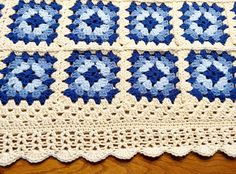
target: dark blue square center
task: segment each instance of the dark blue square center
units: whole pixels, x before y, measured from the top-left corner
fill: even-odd
[[[164,76],[166,75],[155,66],[153,66],[153,67],[149,69],[150,70],[144,73],[147,77],[152,83],[153,84],[154,84],[158,81]]]
[[[103,21],[101,19],[97,14],[97,13],[93,14],[89,19],[85,20],[84,20],[88,25],[89,26],[92,28],[93,31],[95,28],[100,27],[103,23]]]
[[[203,28],[203,30],[205,30],[209,28],[210,25],[211,27],[212,23],[207,19],[206,19],[204,15],[201,15],[201,16],[198,21],[199,22],[197,22],[199,26]]]
[[[87,70],[89,71],[87,71],[82,75],[86,78],[85,79],[89,81],[91,87],[94,83],[96,83],[99,79],[103,78],[102,74],[101,74],[99,69],[95,66],[93,65],[92,67]]]
[[[142,21],[142,22],[145,27],[146,28],[147,28],[149,32],[154,28],[155,28],[155,26],[159,23],[155,20],[157,19],[155,19],[151,16],[149,16],[145,18],[146,19]]]
[[[34,79],[39,79],[39,77],[35,75],[35,72],[31,69],[27,69],[29,70],[26,70],[18,74],[16,74],[16,76],[22,83],[22,84],[24,88],[27,84],[31,83]]]
[[[26,19],[26,21],[32,28],[33,29],[39,27],[39,25],[45,23],[44,19],[38,14],[36,14],[30,17],[31,18]]]
[[[223,72],[222,72],[213,65],[211,65],[203,74],[205,75],[207,79],[211,79],[214,85],[215,84],[219,81],[219,79],[224,76],[225,76]]]

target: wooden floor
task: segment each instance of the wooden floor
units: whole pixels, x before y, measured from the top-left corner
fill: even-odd
[[[183,158],[177,158],[172,156],[168,154],[165,154],[158,158],[150,158],[139,155],[136,156],[130,160],[125,161],[116,159],[112,157],[110,157],[103,161],[98,163],[91,163],[87,162],[83,159],[79,159],[71,163],[62,163],[56,160],[57,159],[50,158],[41,163],[37,164],[31,164],[24,160],[20,160],[11,166],[5,167],[0,167],[0,174],[145,174],[210,174],[236,174],[236,160],[228,157],[222,153],[218,153],[210,158],[202,157],[193,153]]]

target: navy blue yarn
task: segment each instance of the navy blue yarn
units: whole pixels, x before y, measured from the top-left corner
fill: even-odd
[[[233,83],[234,85],[234,89],[230,91],[230,96],[225,96],[223,92],[221,92],[219,96],[215,96],[209,89],[207,94],[203,94],[197,89],[193,88],[189,93],[197,98],[199,101],[203,99],[203,97],[204,97],[208,98],[210,102],[214,101],[217,98],[219,98],[223,103],[227,97],[228,98],[234,101],[236,100],[236,87],[235,89],[236,83],[236,78],[234,74],[236,73],[236,67],[234,66],[233,65],[234,60],[235,62],[235,57],[232,56],[226,52],[225,51],[220,53],[220,54],[215,51],[208,52],[205,50],[201,50],[200,53],[196,53],[196,52],[192,50],[189,54],[185,60],[189,62],[190,65],[192,63],[198,58],[195,56],[200,55],[205,58],[207,58],[207,55],[209,55],[213,56],[215,60],[218,60],[219,55],[227,61],[232,63],[232,68],[231,68],[227,71],[232,74],[233,78],[229,79],[228,80],[229,83]],[[223,73],[218,70],[215,66],[211,65],[212,66],[208,68],[208,70],[203,73],[207,78],[212,80],[213,84],[215,84],[219,79],[219,78],[224,76]],[[196,81],[196,78],[191,76],[191,74],[195,71],[195,67],[194,69],[191,65],[187,68],[186,67],[186,71],[190,73],[190,77],[187,81],[192,84]]]
[[[153,98],[157,98],[162,103],[165,98],[169,98],[171,100],[172,104],[176,98],[176,97],[180,92],[180,90],[175,88],[176,89],[171,90],[169,95],[168,96],[164,96],[162,92],[163,91],[158,91],[157,95],[153,95],[149,90],[144,94],[141,93],[138,89],[133,86],[137,82],[138,78],[134,77],[133,74],[138,72],[139,67],[134,67],[134,65],[140,58],[140,56],[143,56],[146,60],[150,60],[150,56],[154,56],[160,58],[162,55],[166,59],[174,63],[179,59],[168,51],[163,53],[159,52],[157,52],[151,53],[146,51],[142,54],[141,54],[136,51],[134,51],[132,55],[128,60],[130,61],[132,65],[128,70],[132,75],[127,81],[131,83],[131,87],[128,91],[128,92],[136,97],[137,101],[140,101],[142,97],[146,97],[147,98],[149,102],[153,100]],[[145,74],[152,83],[153,84],[157,82],[160,78],[165,76],[165,74],[161,71],[156,68],[157,67],[152,67]],[[180,80],[176,77],[169,82],[174,85],[175,87],[178,82]],[[178,71],[178,69],[179,68],[175,67],[170,70],[170,72],[176,74]]]
[[[32,29],[36,28],[37,27],[41,24],[45,23],[42,17],[41,17],[37,14],[36,14],[30,18],[26,20],[27,23],[31,25]]]
[[[216,84],[220,78],[224,76],[224,74],[220,71],[213,65],[211,65],[208,69],[208,70],[203,73],[209,80],[210,77],[214,85],[215,84]]]
[[[4,5],[2,4],[0,4],[0,9],[1,11],[4,7]],[[0,13],[0,18],[2,15],[2,13]]]
[[[96,4],[95,4],[90,0],[87,1],[86,4],[82,4],[81,1],[77,0],[73,7],[71,8],[69,8],[73,11],[73,15],[69,16],[69,19],[71,19],[72,23],[66,27],[72,31],[72,30],[78,27],[78,25],[73,24],[73,21],[81,15],[76,15],[76,12],[77,10],[83,8],[81,7],[85,5],[87,6],[91,9],[95,6],[101,9],[103,9],[103,7],[107,7],[108,9],[117,13],[119,10],[119,8],[114,5],[110,2],[109,3],[105,5],[102,1],[100,1]],[[92,42],[96,42],[100,45],[104,42],[109,42],[107,43],[112,44],[117,41],[118,35],[117,33],[112,34],[109,38],[109,39],[105,41],[99,36],[98,35],[96,40],[91,40],[88,35],[87,36],[86,34],[84,39],[80,39],[76,34],[71,33],[66,35],[69,39],[73,40],[76,44],[81,41],[83,41],[87,43],[88,44]],[[101,21],[100,16],[99,18],[97,14],[92,15],[89,20],[88,18],[86,21],[88,24],[92,24],[93,25],[88,25],[92,27],[93,31],[94,30],[96,26],[100,26],[101,25]],[[117,22],[118,22],[119,16],[114,16],[110,19],[116,23],[117,24],[110,28],[110,29],[115,31],[115,33],[119,26]]]
[[[71,66],[64,71],[69,75],[69,77],[63,81],[69,85],[74,82],[75,82],[76,78],[72,77],[71,74],[78,69],[72,66],[74,61],[79,60],[79,55],[83,55],[85,56],[87,60],[91,60],[93,55],[100,59],[101,61],[104,56],[110,58],[108,59],[116,64],[120,59],[111,51],[106,54],[104,54],[100,51],[96,51],[95,53],[91,53],[91,51],[86,51],[82,53],[78,51],[73,51],[70,56],[70,57],[66,59],[70,64]],[[70,98],[73,103],[77,102],[79,98],[82,98],[85,104],[90,100],[94,100],[96,104],[100,104],[103,99],[105,99],[110,103],[111,103],[114,97],[119,91],[116,87],[108,92],[107,96],[104,97],[99,95],[97,91],[93,97],[89,96],[86,92],[81,96],[80,96],[73,90],[69,88],[62,93],[66,96]],[[88,71],[83,74],[84,78],[89,81],[90,85],[92,85],[96,82],[101,78],[103,77],[103,76],[97,68],[98,67],[92,66]],[[114,86],[121,80],[118,77],[108,82]],[[115,67],[111,69],[111,73],[117,74],[120,70],[120,68],[119,67]]]
[[[38,79],[39,78],[35,75],[33,70],[31,69],[29,69],[21,73],[16,75],[16,76],[22,83],[24,88],[28,83],[29,83],[33,81],[34,79]]]
[[[161,71],[159,69],[158,70],[156,66],[155,66],[151,68],[150,69],[149,71],[144,73],[153,84],[157,82],[157,81],[161,79],[161,76],[162,78],[165,74]]]
[[[233,19],[236,20],[236,2],[235,1],[233,9],[230,10],[233,11],[235,13],[235,17],[234,15]],[[233,27],[236,28],[236,26]]]
[[[39,99],[37,99],[33,98],[31,93],[28,94],[26,98],[22,98],[18,93],[13,97],[11,97],[7,96],[6,91],[4,91],[0,90],[0,100],[3,105],[7,104],[9,100],[14,100],[17,105],[19,105],[22,100],[26,100],[26,101],[29,105],[33,104],[33,102],[37,100],[43,105],[45,102],[53,92],[50,88],[49,88],[43,92],[42,93]],[[19,58],[19,55],[17,55],[13,52],[11,52],[9,56],[2,61],[6,66],[6,67],[0,70],[0,74],[4,75],[3,76],[0,80],[0,88],[1,90],[2,86],[8,83],[8,79],[5,78],[8,74],[10,71],[15,70],[8,66],[13,61],[17,59],[15,58]],[[37,62],[39,61],[38,60],[43,58],[44,59],[49,63],[55,64],[54,63],[58,60],[51,56],[47,53],[42,57],[36,51],[33,55],[29,55],[27,52],[23,52],[20,57],[20,58],[26,62],[30,59],[32,59],[32,58]],[[29,69],[29,70],[23,72],[19,74],[18,75],[19,80],[22,82],[23,86],[27,85],[28,83],[32,82],[33,79],[37,79],[40,78],[36,76],[32,70],[33,69]],[[49,87],[53,83],[56,81],[52,78],[48,80],[43,82],[43,83]],[[47,74],[50,76],[56,70],[53,68],[49,68]]]
[[[100,72],[97,68],[96,66],[92,66],[88,71],[84,73],[84,77],[89,81],[90,85],[92,85],[96,82],[101,78],[103,77]]]
[[[199,19],[201,22],[199,24],[205,31],[211,24],[211,22],[206,19],[202,14],[201,17]]]
[[[96,27],[100,27],[103,23],[99,16],[96,14],[94,14],[88,19],[84,21],[92,28],[93,32]]]
[[[63,7],[55,2],[52,2],[49,4],[53,9],[58,11],[58,14],[54,15],[53,18],[54,19],[57,21],[57,24],[51,25],[50,28],[54,30],[54,31],[55,32],[48,36],[46,41],[47,45],[50,45],[54,40],[57,36],[56,29],[57,29],[59,25],[58,21],[61,16],[61,14],[59,14],[59,12],[62,8]],[[22,39],[17,36],[17,33],[11,32],[10,33],[6,35],[13,43],[17,43],[17,42],[22,40],[26,44],[28,44],[30,42],[35,42],[37,46],[43,40],[41,40],[37,37],[34,39],[33,40],[29,39],[27,35]],[[11,29],[12,30],[20,25],[15,23],[15,21],[21,16],[17,14],[16,14],[18,10],[19,10],[24,7],[25,4],[24,0],[19,0],[19,3],[14,7],[13,8],[16,12],[16,13],[10,16],[10,17],[13,21],[13,23],[7,26]],[[36,14],[31,18],[25,21],[29,24],[31,24],[32,28],[34,28],[40,24],[45,23],[46,23],[40,16]],[[40,7],[45,8],[45,5],[47,5],[45,1],[42,1],[38,4],[37,4],[32,0],[28,3],[32,9],[35,5],[39,5]]]
[[[159,23],[151,16],[147,16],[149,17],[145,18],[144,22],[143,20],[142,22],[144,25],[149,31],[149,32]]]

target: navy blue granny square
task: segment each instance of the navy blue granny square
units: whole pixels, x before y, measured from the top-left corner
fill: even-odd
[[[42,1],[39,3],[34,2],[36,1],[31,1],[27,3],[23,0],[19,0],[19,4],[12,8],[15,10],[15,13],[9,17],[14,21],[8,26],[11,31],[7,36],[13,43],[17,43],[18,41],[22,41],[26,44],[30,42],[34,42],[38,45],[40,42],[44,41],[49,45],[52,43],[57,36],[58,35],[56,31],[59,25],[58,20],[60,19],[61,15],[59,12],[61,9],[63,7],[55,2],[51,2],[50,4],[45,3],[47,2]]]
[[[164,43],[168,45],[172,40],[174,35],[170,33],[173,27],[170,23],[170,21],[172,18],[169,14],[171,8],[167,6],[163,3],[160,5],[155,4],[157,3],[146,4],[148,3],[141,3],[140,5],[136,4],[138,3],[132,2],[130,6],[127,10],[129,12],[129,16],[127,18],[128,22],[129,20],[129,25],[126,27],[130,30],[129,31],[128,37],[133,40],[134,40],[136,44],[140,41],[142,41],[146,43],[146,44],[150,42],[154,42],[155,44]]]
[[[184,34],[182,36],[187,40],[192,43],[195,41],[200,41],[198,42],[203,43],[207,41],[211,43],[211,44],[220,43],[224,44],[227,40],[229,36],[225,31],[225,29],[229,27],[224,23],[226,19],[227,18],[223,15],[224,9],[213,2],[212,6],[207,3],[202,3],[200,6],[199,4],[195,2],[191,3],[187,3],[185,2],[180,10],[182,13],[181,19],[183,23],[180,27],[184,30]]]
[[[108,4],[104,4],[101,0],[96,4],[89,0],[84,5],[81,1],[77,1],[71,9],[73,12],[73,16],[72,14],[69,18],[71,19],[71,24],[67,26],[70,30],[70,32],[67,36],[68,38],[72,40],[76,43],[83,41],[87,43],[95,42],[99,44],[99,45],[105,42],[109,42],[107,43],[112,44],[117,40],[118,36],[117,32],[118,26],[119,28],[118,21],[119,17],[117,13],[120,9],[114,5],[110,1]]]
[[[42,104],[46,103],[45,102],[53,92],[50,88],[50,86],[55,80],[51,76],[54,71],[53,65],[57,60],[52,56],[47,53],[42,56],[40,56],[37,52],[32,55],[30,55],[24,51],[21,55],[17,55],[13,51],[8,57],[3,60],[3,63],[7,66],[0,70],[0,75],[4,76],[0,80],[0,100],[3,104],[7,104],[9,100],[13,99],[17,105],[23,100],[26,100],[30,106],[34,101],[38,101]]]
[[[227,98],[234,100],[236,99],[236,77],[235,79],[236,68],[233,64],[235,58],[226,52],[218,53],[215,51],[205,52],[207,51],[203,50],[198,53],[194,52],[196,51],[191,51],[186,59],[189,63],[189,67],[185,70],[190,73],[190,77],[188,80],[189,83],[191,83],[193,89],[189,92],[199,100],[200,100],[204,97],[208,98],[211,102],[218,98],[223,101]]]
[[[85,103],[86,103],[91,99],[95,101],[98,105],[102,99],[106,99],[110,104],[114,96],[120,91],[116,88],[116,84],[121,80],[117,77],[117,73],[121,70],[120,69],[117,64],[119,58],[112,52],[108,52],[107,54],[103,54],[100,50],[93,53],[89,51],[83,52],[73,51],[72,55],[66,60],[70,63],[70,67],[65,70],[69,76],[65,81],[68,85],[68,89],[64,90],[64,95],[68,96],[73,102],[77,102],[78,98],[82,98]]]
[[[177,62],[178,58],[168,51],[163,53],[157,52],[153,53],[145,52],[141,54],[136,51],[134,51],[131,58],[129,60],[132,65],[129,71],[133,76],[127,81],[130,82],[132,87],[127,91],[131,94],[135,96],[138,101],[143,97],[147,97],[148,101],[152,101],[153,98],[157,98],[161,103],[165,98],[169,98],[173,103],[177,95],[181,92],[176,88],[176,84],[180,81],[179,80],[176,74],[178,70],[175,64],[176,60]]]

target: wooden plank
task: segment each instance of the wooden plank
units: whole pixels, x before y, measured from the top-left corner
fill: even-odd
[[[137,155],[130,160],[121,160],[110,157],[105,160],[101,162],[95,163],[90,163],[83,159],[79,159],[73,162],[69,163],[62,163],[56,160],[57,159],[50,158],[41,163],[35,164],[31,164],[24,160],[20,160],[13,164],[7,167],[0,167],[0,174],[62,174],[145,174],[143,173],[152,174],[236,174],[236,159],[228,157],[222,153],[218,153],[210,158],[204,157],[191,153],[185,157],[181,158],[174,157],[168,154],[165,154],[158,158],[151,158],[145,157],[141,155]]]

